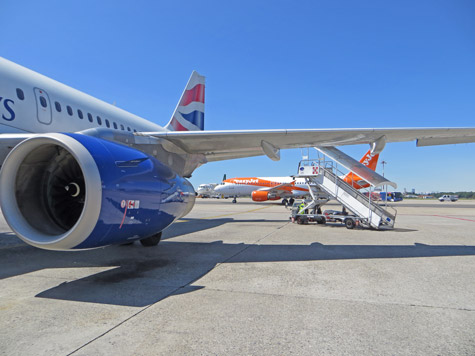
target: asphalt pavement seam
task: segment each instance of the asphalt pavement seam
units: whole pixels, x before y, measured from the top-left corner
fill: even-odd
[[[319,300],[323,300],[340,302],[355,303],[375,305],[387,305],[404,306],[425,308],[445,310],[462,311],[475,312],[475,309],[465,308],[458,308],[428,305],[408,303],[386,302],[366,301],[355,299],[346,299],[330,298],[307,296],[291,295],[287,294],[271,293],[254,292],[250,291],[230,290],[215,288],[206,287],[206,291],[233,293],[268,296],[285,297],[301,299]]]
[[[290,224],[290,221],[286,221],[285,223],[279,226],[273,231],[269,233],[258,239],[252,243],[247,244],[247,246],[230,257],[223,261],[216,264],[217,265],[213,268],[216,268],[225,263],[226,263],[243,252],[250,248],[250,247],[255,245],[263,240],[289,224]]]
[[[114,326],[109,329],[91,340],[67,354],[67,356],[73,355],[74,354],[82,349],[87,346],[98,340],[109,333],[127,322],[161,301],[167,298],[175,293],[175,292],[184,287],[185,286],[180,286],[175,289],[156,302],[149,305],[140,310],[133,314]]]

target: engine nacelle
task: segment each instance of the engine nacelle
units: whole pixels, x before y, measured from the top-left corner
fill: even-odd
[[[277,200],[281,198],[274,193],[273,193],[266,191],[262,191],[256,190],[251,193],[252,200],[254,201],[258,201]]]
[[[55,133],[36,136],[21,143],[12,150],[4,162],[0,174],[0,204],[6,221],[19,238],[36,247],[53,250],[87,249],[126,242],[151,236],[163,230],[177,219],[187,214],[194,205],[195,193],[191,184],[156,159],[132,148],[101,139],[79,134],[64,134]]]

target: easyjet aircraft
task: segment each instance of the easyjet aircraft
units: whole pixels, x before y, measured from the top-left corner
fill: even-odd
[[[290,198],[290,204],[292,204],[294,198],[307,196],[310,195],[307,184],[304,178],[295,178],[289,176],[285,177],[262,177],[240,178],[233,178],[224,180],[221,184],[214,187],[214,192],[220,195],[234,198],[232,203],[236,203],[236,197],[251,196],[253,201],[262,201],[283,199],[282,203],[287,204]],[[358,189],[369,187],[369,184],[353,172],[350,172],[341,178],[347,183]],[[361,158],[360,163],[374,171],[376,167],[379,156],[379,154],[373,154],[369,151]]]
[[[170,121],[163,127],[4,59],[0,58],[0,161],[2,165],[0,173],[0,205],[5,219],[15,234],[27,243],[40,248],[55,250],[72,250],[87,249],[139,240],[145,245],[156,245],[160,240],[162,231],[191,210],[195,200],[195,192],[188,179],[195,169],[206,162],[264,155],[275,161],[280,159],[280,149],[317,146],[324,147],[367,143],[371,145],[373,154],[381,152],[387,142],[417,141],[417,146],[475,142],[475,128],[330,129],[268,130],[236,130],[204,131],[204,118],[205,78],[193,71]],[[227,118],[219,118],[224,124]]]

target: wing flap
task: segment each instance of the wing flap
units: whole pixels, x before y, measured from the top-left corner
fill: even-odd
[[[459,137],[433,137],[421,138],[417,139],[417,141],[416,145],[419,147],[438,145],[454,144],[467,143],[475,142],[475,136],[463,136]]]

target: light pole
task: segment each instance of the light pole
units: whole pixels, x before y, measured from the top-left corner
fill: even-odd
[[[381,161],[383,172],[382,170],[382,175],[384,178],[384,168],[387,163],[387,162],[383,160],[382,163]]]

